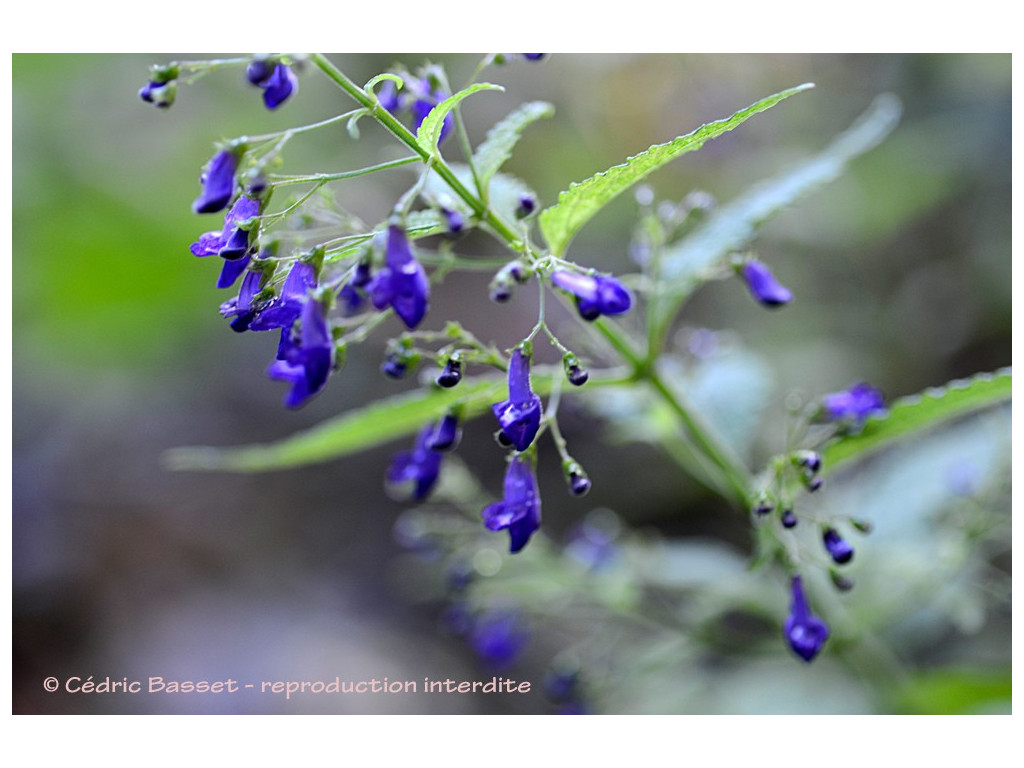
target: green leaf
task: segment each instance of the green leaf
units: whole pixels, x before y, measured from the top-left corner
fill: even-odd
[[[948,421],[1011,399],[1012,395],[1012,373],[1009,367],[993,373],[983,373],[966,380],[955,380],[940,388],[931,388],[920,394],[902,398],[894,402],[885,415],[868,419],[860,433],[833,438],[822,450],[824,469],[829,472],[845,462],[860,458],[886,447],[894,441],[917,434]]]
[[[373,447],[416,432],[429,422],[438,419],[458,400],[464,403],[467,417],[477,415],[502,398],[504,379],[493,378],[465,380],[457,388],[421,390],[384,399],[347,413],[274,443],[227,448],[201,447],[186,447],[174,449],[165,454],[165,462],[171,469],[251,472],[289,468],[333,459]]]
[[[432,154],[436,152],[445,117],[464,99],[474,93],[485,90],[494,90],[505,91],[502,87],[494,84],[486,83],[477,83],[447,98],[435,106],[422,122],[417,132],[417,142],[424,151]]]
[[[706,272],[732,253],[744,247],[755,235],[760,225],[811,191],[838,178],[848,162],[878,145],[897,125],[901,112],[900,101],[892,95],[882,94],[852,126],[834,140],[825,150],[794,169],[772,179],[756,185],[739,197],[715,211],[709,218],[676,246],[667,250],[662,259],[662,273],[667,283],[677,285],[677,293],[689,292],[696,283],[708,278]]]
[[[560,193],[558,203],[542,212],[539,221],[541,230],[553,254],[560,257],[579,229],[603,207],[618,195],[657,169],[683,154],[699,149],[705,142],[731,130],[756,114],[766,110],[788,97],[813,87],[813,84],[804,84],[765,98],[725,119],[704,125],[687,135],[678,137],[670,142],[653,146],[623,163],[578,183],[571,184],[569,189]]]
[[[948,669],[919,673],[911,677],[899,694],[896,706],[899,712],[910,714],[977,714],[1010,713],[1012,694],[1012,677],[1010,668],[967,668],[963,669]]]
[[[526,127],[539,119],[552,117],[556,109],[549,103],[537,101],[523,104],[490,129],[485,140],[474,154],[473,160],[482,188],[486,190],[488,182],[493,175],[511,156],[512,151]]]

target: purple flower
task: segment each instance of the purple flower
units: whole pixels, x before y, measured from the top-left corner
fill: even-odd
[[[405,231],[395,225],[389,225],[388,232],[385,265],[374,277],[368,287],[373,305],[380,311],[390,305],[408,328],[413,329],[421,322],[428,309],[429,283],[422,267],[412,254]]]
[[[784,625],[784,635],[793,651],[806,662],[810,662],[820,651],[829,635],[828,627],[821,619],[811,613],[805,599],[800,575],[792,578],[792,601],[789,615]]]
[[[439,476],[442,453],[432,450],[429,443],[434,431],[434,425],[428,425],[420,432],[413,450],[395,454],[387,471],[387,479],[390,483],[398,484],[413,483],[412,498],[420,502],[429,495]]]
[[[270,62],[265,60],[254,60],[247,68],[247,77],[251,83],[263,89],[263,99],[266,107],[271,110],[275,109],[290,97],[298,88],[298,81],[296,76],[289,66],[281,63],[274,65]]]
[[[436,382],[441,388],[451,388],[457,385],[461,380],[463,373],[463,365],[461,359],[457,356],[453,355],[448,360],[441,374],[437,377]]]
[[[237,168],[239,156],[235,150],[222,150],[209,161],[200,179],[203,188],[201,194],[193,203],[193,212],[198,213],[212,213],[220,211],[228,205],[234,195],[235,187],[235,175]]]
[[[492,405],[492,410],[500,425],[502,433],[511,445],[515,446],[518,451],[523,451],[532,443],[540,427],[542,404],[540,398],[532,391],[530,383],[530,359],[519,347],[513,351],[508,370],[508,381],[509,395],[508,399]]]
[[[250,262],[250,244],[252,232],[242,226],[259,214],[260,202],[242,195],[225,216],[223,230],[203,233],[190,248],[192,254],[198,257],[217,255],[225,260],[222,270],[217,283],[218,288],[229,288],[244,271]]]
[[[399,109],[401,105],[397,87],[395,82],[391,80],[385,80],[377,93],[377,97],[382,107],[392,114],[396,113]]]
[[[520,655],[528,644],[530,636],[518,614],[504,611],[495,611],[476,618],[469,640],[477,654],[486,662],[497,667],[503,667],[512,664]]]
[[[174,102],[177,90],[177,80],[172,80],[164,82],[160,82],[152,80],[140,89],[139,96],[142,100],[159,108],[165,109],[171,106]]]
[[[247,330],[256,313],[253,304],[254,297],[259,293],[263,273],[253,270],[248,272],[243,280],[237,297],[229,300],[221,305],[220,310],[223,317],[232,319],[230,325],[232,329],[239,333]]]
[[[260,310],[250,325],[250,330],[263,331],[281,328],[287,333],[291,326],[301,315],[304,307],[308,302],[309,291],[316,286],[316,274],[314,265],[296,260],[283,284],[280,295]]]
[[[482,516],[486,527],[492,531],[508,529],[510,536],[510,552],[514,553],[520,551],[527,543],[534,531],[538,530],[540,525],[540,498],[531,464],[527,458],[517,455],[509,464],[504,481],[504,499],[489,505],[483,509]]]
[[[760,303],[767,307],[777,307],[790,302],[793,298],[791,291],[777,281],[766,265],[758,261],[749,261],[742,266],[742,275],[752,296]]]
[[[854,550],[852,546],[840,536],[836,530],[832,528],[826,528],[823,533],[823,542],[826,549],[835,563],[840,564],[848,563],[852,559],[854,554]]]
[[[454,449],[458,444],[461,438],[461,431],[458,418],[454,413],[448,413],[442,419],[432,430],[427,441],[427,447],[434,451],[449,451]]]
[[[823,399],[823,409],[826,416],[830,419],[836,421],[851,421],[860,426],[870,416],[876,414],[880,415],[885,413],[886,409],[882,393],[865,382],[860,382],[843,391],[825,395]]]
[[[583,319],[591,321],[602,315],[615,315],[627,312],[632,307],[632,295],[615,277],[599,275],[593,276],[564,271],[554,271],[551,276],[552,282],[558,287],[574,295],[579,313]]]
[[[277,361],[270,366],[267,373],[270,378],[289,382],[292,386],[285,400],[285,405],[290,408],[299,408],[324,388],[333,365],[334,343],[321,303],[314,298],[305,301],[301,311],[300,326],[296,335],[290,328],[284,328]]]

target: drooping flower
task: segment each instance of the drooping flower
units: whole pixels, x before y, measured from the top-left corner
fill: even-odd
[[[835,529],[831,528],[826,528],[823,532],[823,542],[833,561],[838,564],[844,564],[852,560],[854,553],[854,549],[847,541],[843,539]]]
[[[444,368],[437,378],[436,383],[443,388],[451,388],[457,385],[461,380],[463,373],[463,366],[461,358],[456,355],[452,355],[446,363]]]
[[[542,404],[540,398],[532,391],[530,383],[530,359],[519,347],[513,351],[508,370],[508,381],[509,395],[508,399],[492,405],[492,410],[501,427],[502,435],[519,451],[523,451],[532,443],[540,427]]]
[[[192,254],[198,257],[217,255],[224,259],[224,264],[217,282],[217,288],[229,288],[245,270],[249,264],[252,249],[250,244],[253,239],[253,228],[246,228],[247,222],[259,214],[260,204],[257,200],[241,195],[226,215],[222,230],[203,233],[190,247]]]
[[[376,273],[367,288],[374,307],[380,310],[390,305],[409,329],[414,329],[422,320],[428,310],[429,292],[429,282],[423,269],[412,253],[405,231],[396,225],[389,225],[387,238],[385,266]]]
[[[298,81],[296,76],[289,66],[282,63],[275,63],[267,60],[257,59],[249,64],[246,71],[247,78],[254,85],[264,90],[263,97],[265,106],[270,110],[274,110],[290,97],[298,88]]]
[[[420,502],[427,497],[438,479],[442,457],[442,453],[432,449],[429,444],[435,430],[433,425],[428,425],[422,429],[412,450],[399,453],[393,457],[387,473],[387,478],[390,483],[397,485],[408,483],[412,484],[412,498]]]
[[[461,431],[458,416],[454,413],[447,413],[432,430],[427,442],[428,447],[434,451],[449,451],[454,449],[458,444],[461,438]]]
[[[551,279],[556,286],[572,294],[575,298],[577,309],[583,319],[591,321],[602,315],[618,315],[626,312],[632,307],[632,297],[629,291],[614,277],[602,275],[587,275],[560,270],[552,273]]]
[[[316,270],[312,264],[297,260],[290,270],[282,286],[280,295],[263,307],[250,324],[250,329],[256,331],[264,331],[282,328],[287,332],[295,321],[299,318],[308,300],[310,290],[316,287]]]
[[[238,296],[223,303],[220,308],[221,315],[226,318],[231,318],[230,327],[237,332],[241,333],[247,330],[256,313],[253,303],[255,296],[259,293],[263,275],[256,270],[250,270],[243,279]]]
[[[752,296],[764,306],[774,308],[789,303],[793,297],[790,290],[777,281],[766,265],[761,262],[752,260],[747,262],[742,266],[741,273]]]
[[[302,306],[298,333],[291,328],[284,328],[277,359],[268,370],[268,376],[273,379],[290,382],[292,386],[285,400],[285,405],[290,408],[299,408],[323,389],[329,377],[334,359],[334,345],[332,335],[321,302],[310,297]]]
[[[217,212],[225,208],[234,196],[236,183],[235,179],[239,158],[238,150],[234,148],[220,151],[208,162],[200,179],[203,189],[193,204],[193,212],[198,213],[212,213]]]
[[[869,416],[885,414],[886,410],[884,399],[881,392],[865,382],[860,382],[851,386],[846,390],[825,395],[822,402],[823,411],[826,417],[834,421],[848,421],[859,427]]]
[[[822,648],[829,635],[828,627],[820,618],[812,614],[808,606],[803,591],[801,576],[794,576],[792,580],[792,601],[789,615],[784,625],[784,635],[793,651],[806,662],[812,661]]]
[[[510,552],[514,553],[520,551],[527,543],[531,536],[540,527],[540,498],[531,464],[528,458],[519,455],[512,459],[507,469],[504,481],[504,499],[489,505],[483,509],[482,516],[486,527],[492,531],[508,529],[510,536]]]

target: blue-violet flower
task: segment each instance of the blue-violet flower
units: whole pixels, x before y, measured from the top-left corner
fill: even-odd
[[[274,110],[290,97],[298,88],[298,81],[296,76],[289,66],[281,63],[274,65],[270,62],[263,60],[255,60],[247,68],[247,77],[251,83],[263,89],[263,98],[265,106],[270,110]]]
[[[767,307],[778,307],[790,302],[793,297],[790,290],[777,281],[766,265],[758,261],[748,261],[742,267],[741,272],[751,294],[758,302]]]
[[[823,533],[823,542],[833,561],[838,564],[844,564],[848,562],[853,558],[854,552],[854,548],[845,540],[841,537],[835,529],[831,528],[826,528]]]
[[[334,346],[331,332],[320,301],[309,298],[302,307],[299,332],[295,335],[290,328],[284,328],[277,361],[268,368],[268,376],[274,379],[290,382],[292,387],[285,399],[285,405],[290,408],[299,408],[323,389],[328,379],[333,364]]]
[[[454,413],[447,413],[433,429],[427,440],[427,446],[434,451],[450,451],[456,447],[461,439],[461,431],[458,418]]]
[[[823,409],[825,414],[829,419],[837,421],[848,420],[860,426],[869,416],[876,414],[884,414],[886,410],[884,399],[881,392],[865,382],[860,382],[843,391],[825,395],[823,399]]]
[[[509,399],[492,405],[492,410],[500,425],[502,433],[511,445],[519,451],[525,450],[533,441],[540,427],[542,404],[540,398],[532,391],[530,383],[530,358],[517,347],[513,352],[509,365],[508,376]]]
[[[236,149],[226,149],[217,153],[207,164],[200,179],[203,188],[200,195],[193,203],[193,212],[198,213],[212,213],[220,211],[228,205],[234,195],[235,189],[235,178],[239,157]]]
[[[267,304],[257,315],[250,324],[250,330],[263,331],[281,328],[287,333],[294,322],[301,315],[303,308],[307,302],[310,290],[316,286],[316,274],[314,265],[300,261],[295,261],[282,286],[280,295]]]
[[[579,313],[583,319],[591,321],[602,315],[615,315],[627,312],[632,307],[632,295],[615,277],[600,275],[593,276],[564,271],[554,271],[551,276],[552,282],[558,287],[574,295]]]
[[[510,552],[514,553],[520,551],[527,543],[532,534],[540,525],[540,498],[531,464],[527,457],[517,456],[509,463],[504,480],[504,497],[502,501],[493,503],[484,508],[482,515],[486,527],[492,531],[508,529],[510,536]]]
[[[792,601],[789,615],[784,625],[784,635],[793,651],[806,662],[810,662],[820,651],[829,635],[828,627],[821,619],[811,613],[804,596],[801,577],[795,575],[792,580]]]
[[[430,447],[429,442],[435,430],[433,425],[428,425],[420,432],[413,450],[399,453],[393,457],[387,473],[387,478],[390,483],[396,484],[413,483],[412,498],[420,502],[429,495],[439,476],[442,454]]]
[[[373,304],[379,311],[390,305],[408,328],[413,329],[419,324],[427,312],[429,296],[429,282],[423,269],[412,253],[405,231],[396,225],[389,225],[386,249],[385,267],[376,273],[367,288]]]
[[[512,664],[519,656],[528,644],[530,636],[518,614],[504,611],[495,611],[476,618],[469,640],[477,654],[486,662],[498,668]]]

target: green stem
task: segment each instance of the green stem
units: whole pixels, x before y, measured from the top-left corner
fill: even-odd
[[[323,54],[315,53],[311,55],[312,62],[350,96],[369,111],[371,115],[399,140],[419,156],[424,163],[433,161],[433,169],[445,182],[472,210],[475,216],[485,223],[516,252],[521,252],[523,247],[517,235],[478,198],[464,186],[450,167],[436,152],[430,152],[420,146],[415,136],[389,112],[381,106],[378,100],[368,94],[339,70]]]

